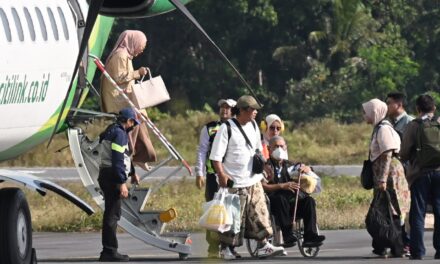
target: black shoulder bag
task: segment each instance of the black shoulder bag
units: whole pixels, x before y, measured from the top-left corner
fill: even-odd
[[[361,185],[362,185],[364,189],[369,190],[373,188],[374,186],[374,175],[372,165],[372,161],[370,160],[371,150],[369,150],[368,160],[364,160],[364,161],[361,173]],[[392,126],[389,122],[388,124],[386,119],[382,120],[377,124],[373,130],[371,138],[370,143],[371,144],[374,134],[376,133],[376,137],[380,127],[384,125],[388,125],[392,127]]]
[[[265,158],[262,155],[261,151],[258,149],[256,149],[256,151],[253,157],[252,171],[254,174],[258,174],[262,173],[264,169],[264,165],[266,162]],[[244,137],[246,141],[247,145],[249,145],[253,150],[253,147],[251,143],[239,122],[234,118],[232,120],[236,125],[237,126]]]

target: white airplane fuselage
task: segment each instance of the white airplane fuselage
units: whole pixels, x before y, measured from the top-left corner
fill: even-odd
[[[43,0],[35,1],[16,0],[0,2],[0,58],[2,58],[0,65],[0,161],[12,158],[26,151],[47,139],[53,129],[63,101],[72,78],[73,71],[79,48],[77,28],[77,18],[67,0]],[[86,2],[81,0],[81,6],[87,8]]]

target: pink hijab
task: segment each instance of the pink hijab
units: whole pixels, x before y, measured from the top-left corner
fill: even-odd
[[[147,39],[144,33],[140,31],[136,30],[126,30],[121,33],[113,49],[108,57],[106,61],[106,65],[107,64],[111,57],[117,52],[121,50],[123,50],[128,53],[130,59],[133,59],[134,56],[141,52],[142,52],[142,48],[146,47]]]
[[[388,125],[382,125],[378,131],[373,135],[372,140],[370,144],[370,158],[373,162],[375,160],[383,153],[390,150],[397,153],[399,152],[401,143],[400,138],[396,131],[392,127]],[[367,117],[373,120],[373,126],[376,126],[380,121],[386,117],[387,109],[387,105],[382,101],[378,99],[374,99],[362,104],[364,110]]]
[[[371,99],[371,100],[362,104],[363,110],[364,108],[365,113],[368,118],[373,120],[373,126],[374,126],[379,123],[382,119],[386,117],[387,111],[387,107],[386,103],[376,98],[375,99]]]

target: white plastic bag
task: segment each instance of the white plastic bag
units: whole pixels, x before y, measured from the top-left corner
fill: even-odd
[[[232,224],[230,231],[234,234],[238,234],[240,231],[241,222],[240,205],[240,200],[239,195],[235,194],[232,194],[228,193],[227,189],[225,189],[226,191],[225,200],[225,204],[227,211],[231,213],[232,219],[233,219]]]
[[[215,195],[213,200],[208,202],[204,204],[204,212],[199,220],[199,225],[209,230],[216,231],[223,233],[228,231],[232,228],[233,220],[232,211],[227,209],[227,207],[225,203],[225,199],[228,191],[222,188]]]

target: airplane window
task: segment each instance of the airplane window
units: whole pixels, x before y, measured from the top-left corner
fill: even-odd
[[[32,41],[35,41],[36,37],[35,30],[34,31],[34,26],[31,15],[26,7],[24,7],[24,11],[28,26]]]
[[[49,17],[51,24],[54,35],[55,40],[59,41],[59,36],[57,27],[54,15],[51,9],[48,6],[47,11],[48,11]]]
[[[38,7],[35,8],[37,16],[39,21],[41,32],[43,36],[43,38],[46,42],[48,40],[46,27],[42,13]]]
[[[56,8],[58,9],[59,17],[60,15],[60,21],[61,19],[64,35],[66,40],[69,40],[69,34],[67,25],[64,14],[61,8],[60,7]]]
[[[6,13],[2,10],[4,9],[0,8],[0,15],[4,29],[5,34],[7,39],[9,43],[10,42],[12,41],[11,33],[8,19],[7,18]]]
[[[24,35],[22,26],[20,18],[15,8],[11,8],[12,12],[15,23],[15,24],[19,38],[20,41],[24,41]]]

